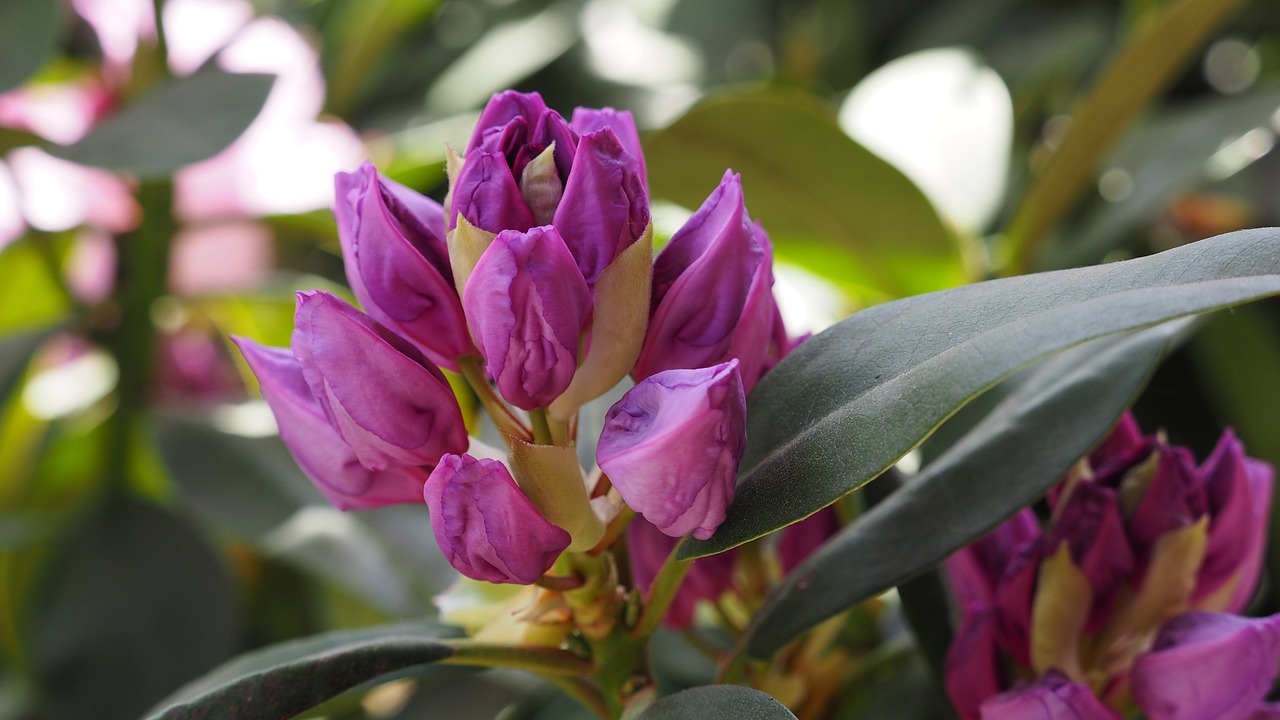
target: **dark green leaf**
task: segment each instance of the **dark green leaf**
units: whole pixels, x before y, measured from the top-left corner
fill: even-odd
[[[732,685],[713,685],[689,689],[661,699],[640,714],[636,720],[794,720],[795,716],[784,705],[765,693],[749,688]]]
[[[1027,364],[1087,340],[1280,294],[1280,230],[1264,229],[1231,233],[1148,257],[1114,264],[991,281],[888,303],[860,312],[804,343],[763,379],[749,398],[748,446],[741,464],[737,497],[723,525],[710,540],[684,542],[680,555],[689,559],[723,551],[798,521],[858,488],[887,469],[972,398]]]
[[[801,565],[771,595],[750,629],[749,653],[766,657],[812,626],[929,568],[1036,500],[1103,436],[1142,389],[1173,335],[1186,324],[1182,320],[1133,334],[1095,340],[1043,361],[1023,383],[966,436],[904,486],[856,520]]]
[[[408,624],[349,631],[335,632],[273,646],[241,656],[182,688],[161,703],[147,716],[149,720],[212,720],[216,718],[234,718],[238,720],[275,720],[291,717],[370,680],[415,666],[437,662],[453,655],[453,648],[440,638],[451,631],[430,625]]]
[[[228,657],[234,649],[238,621],[236,593],[224,568],[186,524],[157,507],[129,498],[112,498],[91,514],[52,569],[44,601],[37,612],[31,641],[39,680],[62,717],[133,720],[162,695]]]
[[[258,115],[274,82],[274,76],[263,74],[234,74],[207,68],[191,76],[170,81],[156,88],[116,113],[75,144],[64,148],[51,148],[50,153],[74,162],[133,174],[143,178],[163,177],[181,166],[211,157],[229,146]]]
[[[53,55],[57,47],[63,27],[65,9],[61,3],[48,0],[4,0],[0,5],[0,93],[20,85],[44,66]]]
[[[0,336],[0,399],[4,399],[17,384],[25,370],[32,354],[49,335],[49,331],[37,331],[8,336]]]
[[[742,174],[747,209],[767,229],[780,255],[821,256],[821,261],[806,266],[842,281],[857,270],[862,275],[856,282],[893,297],[942,288],[959,280],[956,245],[928,200],[903,174],[849,138],[837,125],[829,108],[809,95],[775,90],[758,90],[723,94],[699,104],[669,127],[648,136],[644,148],[655,195],[695,209],[715,189],[727,167]]]

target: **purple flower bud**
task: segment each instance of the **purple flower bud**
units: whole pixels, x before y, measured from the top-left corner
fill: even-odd
[[[692,625],[697,604],[702,601],[714,601],[731,587],[737,554],[737,549],[697,559],[690,567],[663,619],[664,624],[675,629],[684,629]],[[627,528],[627,544],[635,584],[644,594],[648,593],[657,574],[678,541],[642,518],[634,518]]]
[[[597,461],[627,504],[669,536],[678,537],[692,532],[698,539],[708,539],[724,519],[733,495],[738,464],[745,447],[745,398],[736,360],[708,368],[669,370],[642,380],[609,409],[597,449]]]
[[[524,232],[534,225],[533,213],[523,198],[515,175],[502,154],[477,150],[468,154],[451,191],[453,216],[449,218],[449,229],[456,227],[457,216],[461,215],[474,226],[487,231],[497,233],[507,229]]]
[[[354,452],[330,424],[306,382],[300,365],[287,348],[267,348],[247,338],[233,337],[259,382],[263,396],[275,415],[281,438],[303,471],[332,504],[343,510],[373,508],[394,504],[422,502],[422,490],[428,474],[420,468],[392,468],[381,471],[371,470],[361,465]]]
[[[1122,720],[1120,715],[1104,705],[1095,697],[1087,686],[1073,682],[1059,672],[1049,671],[1035,682],[991,698],[981,704],[981,720]]]
[[[1133,465],[1116,485],[1145,483],[1145,489],[1129,521],[1129,533],[1144,565],[1148,555],[1158,539],[1167,532],[1193,524],[1206,513],[1207,507],[1203,486],[1196,471],[1193,457],[1187,449],[1161,443],[1154,445],[1151,455]]]
[[[474,352],[454,282],[445,239],[443,209],[432,200],[378,175],[372,164],[365,162],[354,174],[340,173],[335,177],[336,197],[335,212],[349,282],[358,299],[372,317],[413,341],[435,363],[456,369],[456,358]]]
[[[997,610],[994,625],[995,636],[1001,647],[1022,665],[1030,665],[1030,633],[1033,596],[1043,544],[1043,535],[1035,516],[1029,509],[1024,509],[977,542],[957,552],[947,561],[946,566],[958,603],[962,608],[993,607]]]
[[[463,291],[464,311],[490,373],[504,398],[518,407],[530,409],[548,406],[571,383],[576,367],[579,335],[590,311],[590,293],[556,228],[548,226],[523,232],[507,231],[500,233],[479,259]]]
[[[496,460],[474,458],[468,455],[445,454],[425,484],[424,497],[432,517],[432,529],[439,547],[456,570],[473,579],[499,583],[531,584],[547,571],[570,542],[569,534],[544,519],[520,490],[504,465]]]
[[[650,323],[642,351],[632,375],[639,380],[668,368],[705,367],[729,360],[735,332],[748,332],[741,322],[759,268],[769,249],[762,230],[747,216],[739,177],[730,171],[691,219],[673,237],[654,263]],[[764,346],[743,349],[762,354],[768,349]],[[760,367],[754,359],[751,366]]]
[[[750,286],[738,327],[734,330],[728,352],[730,357],[738,358],[741,362],[745,390],[749,394],[761,377],[788,352],[791,348],[772,290],[774,279],[772,271],[772,247],[762,229],[757,224],[758,238],[765,250],[763,261],[758,265]]]
[[[647,176],[639,134],[632,115],[629,111],[619,111],[608,107],[599,109],[578,107],[574,110],[570,125],[581,136],[606,128],[611,129],[626,152],[637,161],[639,178],[642,186],[647,187]]]
[[[948,651],[944,665],[945,688],[961,720],[978,720],[982,701],[999,693],[1003,685],[996,629],[996,611],[989,606],[965,607],[955,638]]]
[[[1093,607],[1086,629],[1092,631],[1104,620],[1114,593],[1122,580],[1127,578],[1134,569],[1135,563],[1115,491],[1088,481],[1081,481],[1072,488],[1063,506],[1055,510],[1060,514],[1047,536],[1048,553],[1052,553],[1064,542],[1069,545],[1073,562],[1086,577],[1092,589]]]
[[[299,293],[292,347],[308,386],[328,419],[366,468],[381,470],[393,467],[434,465],[445,452],[463,452],[469,444],[458,404],[448,383],[436,367],[427,363],[421,353],[408,342],[333,295],[318,291]]]
[[[1150,720],[1246,720],[1257,710],[1268,693],[1277,674],[1277,663],[1280,658],[1280,615],[1263,618],[1248,618],[1228,614],[1193,612],[1183,614],[1166,623],[1159,633],[1151,650],[1138,658],[1134,664],[1131,680],[1133,698]]]
[[[777,547],[777,553],[784,573],[789,573],[839,531],[840,523],[834,508],[828,507],[795,524],[789,526],[781,531]]]
[[[624,150],[613,130],[605,128],[581,137],[560,203],[556,209],[553,222],[563,236],[588,284],[593,286],[600,273],[624,250],[644,234],[649,221],[649,203],[638,162]]]
[[[1209,513],[1212,517],[1206,553],[1197,581],[1196,601],[1225,589],[1230,592],[1223,609],[1232,612],[1240,612],[1247,606],[1260,573],[1267,536],[1268,514],[1274,480],[1274,469],[1268,464],[1246,457],[1241,444],[1232,431],[1227,430],[1199,472],[1204,479]]]
[[[527,126],[536,125],[537,119],[549,110],[539,93],[522,93],[512,90],[507,90],[494,95],[483,110],[467,146],[467,153],[478,147],[485,147],[491,151],[497,151],[500,137],[508,125],[513,121],[519,119]]]

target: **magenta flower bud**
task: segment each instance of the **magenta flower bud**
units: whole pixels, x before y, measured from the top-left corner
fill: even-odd
[[[840,523],[834,508],[828,507],[799,522],[793,524],[780,531],[777,547],[777,554],[784,573],[789,573],[839,531]]]
[[[433,466],[444,453],[464,451],[469,443],[458,404],[446,379],[412,344],[331,294],[319,291],[299,292],[292,346],[308,386],[328,419],[366,468],[382,470],[398,466]]]
[[[564,195],[555,211],[553,222],[563,236],[588,284],[593,286],[600,273],[624,250],[644,234],[649,222],[649,202],[638,161],[624,150],[613,130],[606,128],[581,136],[564,190]]]
[[[524,126],[532,126],[548,109],[539,93],[522,93],[512,90],[507,90],[494,95],[483,110],[467,146],[467,152],[478,147],[485,147],[491,151],[498,151],[502,143],[501,139],[507,126],[514,121],[519,121]]]
[[[548,406],[571,383],[576,368],[579,335],[591,309],[589,289],[555,227],[546,226],[524,232],[502,231],[479,259],[463,291],[464,311],[490,373],[504,398],[518,407],[532,409]]]
[[[1241,444],[1232,431],[1227,430],[1199,472],[1205,479],[1208,509],[1212,517],[1205,557],[1197,581],[1196,600],[1218,592],[1224,587],[1231,592],[1224,609],[1230,612],[1240,612],[1248,605],[1261,570],[1267,535],[1268,516],[1274,479],[1274,469],[1268,464],[1246,457]]]
[[[647,176],[639,134],[632,115],[629,111],[619,111],[612,108],[603,108],[599,109],[578,107],[574,110],[570,125],[579,135],[586,135],[605,128],[611,129],[624,150],[638,163],[638,173],[641,185],[647,188]]]
[[[609,409],[597,449],[597,461],[625,502],[666,534],[677,538],[692,532],[697,539],[708,539],[724,519],[733,496],[738,465],[745,447],[745,398],[736,360],[708,368],[669,370],[642,380]]]
[[[764,249],[764,258],[756,268],[738,326],[733,333],[728,352],[730,357],[738,358],[741,362],[745,390],[749,394],[761,377],[777,363],[791,348],[772,290],[774,279],[772,271],[772,246],[762,230],[757,235]]]
[[[753,332],[741,324],[760,263],[764,263],[768,245],[762,230],[747,216],[739,177],[730,171],[711,195],[658,256],[654,264],[650,322],[643,349],[632,374],[639,380],[666,369],[709,366],[729,360],[735,332]],[[768,350],[762,345],[743,350],[763,354]],[[759,362],[753,359],[748,364],[759,368]],[[757,323],[759,318],[746,318]]]
[[[1047,539],[1047,552],[1051,554],[1064,542],[1069,545],[1073,562],[1087,578],[1092,589],[1094,605],[1087,628],[1093,630],[1104,619],[1114,593],[1122,580],[1128,577],[1135,567],[1134,556],[1125,531],[1124,522],[1115,491],[1088,481],[1081,481],[1071,489],[1063,507],[1056,509],[1060,515],[1050,530]]]
[[[1263,618],[1249,618],[1222,613],[1191,612],[1178,616],[1164,625],[1149,652],[1139,657],[1134,664],[1131,680],[1133,698],[1150,720],[1245,720],[1260,708],[1276,677],[1280,655],[1280,615]]]
[[[1004,685],[1002,677],[996,627],[996,611],[988,606],[977,606],[963,610],[959,627],[944,662],[944,682],[947,693],[961,720],[979,720],[982,701],[999,693]]]
[[[1150,481],[1129,521],[1129,533],[1145,565],[1146,557],[1158,539],[1167,532],[1193,524],[1207,512],[1207,504],[1203,486],[1198,476],[1193,457],[1187,449],[1160,443],[1152,446],[1152,454],[1144,458],[1133,458],[1140,461],[1124,471],[1143,472],[1139,462],[1148,460],[1156,464],[1151,470]]]
[[[335,211],[348,281],[366,311],[376,320],[411,340],[435,363],[456,369],[456,358],[474,352],[454,282],[445,239],[443,209],[432,200],[379,175],[371,163],[366,162],[354,173],[338,173],[335,179],[336,195]]]
[[[1024,509],[978,541],[954,554],[945,565],[959,606],[966,612],[974,608],[994,607],[997,611],[992,630],[1000,646],[1023,665],[1030,665],[1030,634],[1032,601],[1043,544],[1043,534],[1033,512]]]
[[[737,549],[697,559],[690,567],[663,619],[664,625],[678,630],[690,627],[693,623],[697,604],[703,600],[713,602],[732,586]],[[655,577],[678,541],[642,518],[634,518],[627,528],[627,544],[635,586],[643,593],[648,593]]]
[[[287,348],[268,348],[246,338],[232,337],[258,380],[264,398],[275,415],[281,438],[305,474],[332,504],[343,510],[373,508],[394,504],[422,502],[422,490],[428,474],[421,469],[409,467],[374,471],[361,465],[355,454],[329,422],[306,382],[300,365]]]
[[[1073,682],[1057,671],[1050,671],[1033,683],[1024,685],[989,699],[981,704],[981,720],[1121,720],[1121,715],[1102,704],[1085,685]]]
[[[452,189],[452,215],[449,225],[451,229],[456,226],[456,218],[460,215],[477,228],[496,233],[509,229],[524,232],[534,225],[534,217],[521,193],[516,177],[501,154],[479,150],[468,154]]]
[[[445,454],[428,479],[423,494],[431,515],[433,533],[441,550],[456,570],[473,579],[498,583],[531,584],[547,571],[570,542],[569,534],[544,519],[519,489],[507,468],[500,461],[474,458],[468,455]]]

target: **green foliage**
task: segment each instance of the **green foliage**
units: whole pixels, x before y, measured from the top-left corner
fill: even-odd
[[[796,718],[786,707],[765,693],[749,688],[731,685],[716,685],[688,689],[663,698],[638,715],[636,720],[783,720]]]
[[[65,21],[63,9],[60,3],[43,0],[7,0],[0,4],[0,92],[5,92],[20,85],[44,66],[54,56]]]

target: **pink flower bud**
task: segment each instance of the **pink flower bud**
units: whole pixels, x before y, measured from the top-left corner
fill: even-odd
[[[1246,720],[1259,708],[1272,686],[1280,657],[1280,615],[1263,618],[1248,618],[1222,613],[1191,612],[1181,615],[1168,622],[1160,631],[1151,650],[1135,662],[1131,678],[1133,698],[1150,720]]]
[[[423,494],[432,518],[432,529],[439,547],[456,570],[473,579],[498,583],[531,584],[547,571],[570,542],[569,534],[544,519],[520,490],[504,465],[496,460],[474,458],[468,455],[446,454],[427,479]]]
[[[281,438],[303,471],[313,483],[334,505],[343,510],[373,508],[394,504],[422,502],[422,490],[428,474],[421,469],[410,467],[374,471],[362,466],[353,451],[329,422],[303,377],[301,366],[288,349],[266,347],[246,338],[234,337],[235,341],[258,380],[263,396],[275,415]]]
[[[1095,697],[1087,686],[1072,682],[1059,672],[1050,671],[1033,683],[1021,686],[983,702],[980,716],[982,720],[1122,720],[1120,715],[1104,705]]]
[[[528,232],[505,231],[499,234],[479,259],[463,291],[464,310],[489,371],[504,398],[518,407],[532,409],[548,406],[571,383],[577,364],[579,335],[590,311],[590,293],[568,249],[554,227],[533,228]]]
[[[597,449],[597,461],[627,504],[665,533],[676,538],[692,532],[699,539],[707,539],[725,518],[727,506],[732,501],[738,464],[745,447],[745,399],[736,360],[708,368],[669,370],[642,380],[609,410]]]
[[[737,549],[698,559],[692,564],[663,619],[663,625],[677,629],[687,628],[693,624],[697,604],[702,601],[715,601],[732,586]],[[627,528],[627,543],[635,585],[644,593],[648,593],[658,572],[678,542],[678,538],[671,537],[642,518],[634,518]]]
[[[366,311],[375,319],[413,341],[435,363],[456,369],[456,358],[474,352],[455,286],[446,244],[443,209],[434,201],[378,175],[372,164],[366,162],[354,173],[340,173],[335,177],[336,201],[334,209],[349,283]]]
[[[398,466],[433,466],[444,453],[464,451],[469,443],[459,407],[448,382],[436,367],[429,364],[414,346],[335,296],[321,291],[299,292],[292,346],[308,386],[329,420],[366,468],[381,470]]]

